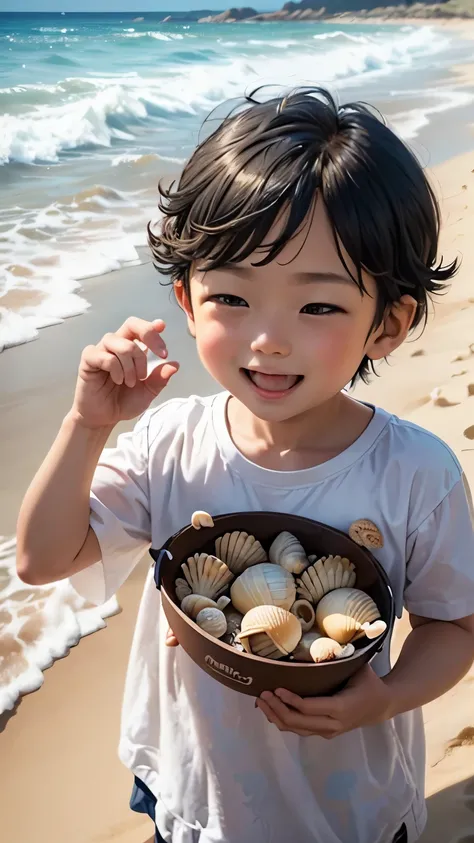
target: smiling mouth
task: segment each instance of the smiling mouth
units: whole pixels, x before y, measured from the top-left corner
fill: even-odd
[[[241,370],[247,378],[260,392],[284,394],[293,389],[304,379],[302,375],[272,374],[246,369]]]

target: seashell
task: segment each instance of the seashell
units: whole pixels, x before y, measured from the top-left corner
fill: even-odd
[[[315,620],[315,612],[311,602],[305,599],[297,599],[290,609],[291,613],[296,616],[300,623],[303,633],[308,632],[314,626]]]
[[[214,522],[211,515],[204,511],[195,511],[191,518],[191,525],[197,530],[201,529],[201,527],[214,527]]]
[[[185,579],[181,578],[177,578],[175,582],[175,591],[177,600],[181,603],[184,598],[192,593],[191,589],[188,583]]]
[[[297,538],[285,530],[277,536],[273,542],[269,550],[269,555],[270,561],[281,566],[292,574],[301,574],[308,565],[308,559],[303,547]]]
[[[262,657],[278,659],[291,653],[297,645],[302,635],[301,625],[296,617],[288,611],[280,607],[272,605],[256,606],[247,613],[242,620],[241,631],[236,638],[244,647],[246,651]]]
[[[315,629],[311,629],[311,630],[303,634],[297,646],[292,654],[295,660],[300,661],[311,662],[313,660],[310,654],[310,649],[313,642],[323,637],[319,631]]]
[[[194,620],[195,620],[200,611],[205,608],[220,608],[215,601],[210,598],[197,594],[191,594],[186,596],[181,603],[181,608],[183,612]]]
[[[369,549],[374,549],[383,548],[384,542],[382,534],[376,525],[371,521],[367,519],[360,519],[351,524],[348,531],[350,538],[358,544]]]
[[[321,637],[314,640],[310,648],[310,654],[313,662],[317,663],[330,661],[336,659],[346,658],[350,656],[354,653],[354,646],[350,643],[343,646],[333,639],[324,637]]]
[[[261,605],[274,605],[289,610],[296,598],[296,588],[292,575],[285,569],[271,563],[261,563],[245,570],[232,584],[230,593],[232,602],[235,608],[243,614],[255,607]]]
[[[196,617],[196,624],[206,632],[214,637],[219,638],[225,634],[227,627],[227,622],[224,614],[220,609],[214,608],[203,608]]]
[[[380,620],[380,613],[376,605],[369,595],[357,589],[349,588],[341,588],[326,594],[316,606],[316,622],[321,632],[343,645],[364,635],[367,631],[372,632],[371,626],[377,620],[377,634],[372,637],[380,635],[386,628],[386,624]]]
[[[308,557],[312,563],[303,573],[301,578],[297,579],[297,591],[301,597],[314,603],[318,603],[324,595],[335,589],[355,586],[356,577],[354,565],[346,558],[331,555],[317,559],[313,556]]]
[[[254,536],[242,531],[234,531],[216,539],[215,546],[217,556],[225,562],[233,574],[237,575],[247,568],[254,565],[267,560],[267,555],[261,544]]]
[[[234,644],[236,635],[241,632],[241,623],[243,618],[242,614],[233,608],[231,603],[230,606],[226,609],[225,614],[227,625],[227,629],[223,639],[227,644]]]
[[[218,597],[227,587],[232,580],[233,576],[226,564],[214,556],[203,553],[196,553],[181,565],[185,577],[193,593],[214,599]]]
[[[217,600],[217,606],[222,612],[231,602],[230,597],[222,595]]]

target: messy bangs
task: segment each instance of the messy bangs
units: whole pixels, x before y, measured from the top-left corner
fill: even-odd
[[[276,259],[282,250],[311,220],[316,200],[324,202],[342,265],[364,293],[363,270],[374,277],[377,285],[377,306],[372,330],[379,326],[388,307],[407,293],[418,302],[412,329],[426,320],[429,296],[444,291],[446,282],[457,271],[457,261],[447,265],[437,261],[440,216],[436,198],[418,162],[401,140],[387,127],[380,116],[363,103],[351,103],[338,106],[329,92],[320,88],[302,88],[286,95],[260,101],[261,88],[246,97],[242,108],[229,114],[212,134],[199,145],[184,168],[177,186],[159,186],[162,219],[156,231],[148,226],[149,241],[156,267],[174,282],[181,281],[188,293],[192,263],[203,272],[263,254],[251,264],[260,267]],[[353,378],[366,380],[374,364],[365,356]],[[348,266],[344,255],[348,255],[355,271]]]

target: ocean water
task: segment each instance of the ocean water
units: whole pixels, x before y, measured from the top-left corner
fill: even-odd
[[[472,100],[470,91],[436,83],[435,73],[470,57],[473,45],[455,41],[447,31],[428,26],[344,26],[316,23],[213,25],[160,23],[165,14],[137,14],[60,14],[26,15],[0,14],[0,350],[38,338],[41,328],[85,311],[89,305],[81,281],[128,264],[140,263],[137,247],[145,244],[145,223],[157,217],[157,181],[174,176],[199,139],[203,118],[222,101],[232,100],[259,85],[325,84],[342,96],[361,97],[388,108],[390,121],[408,141],[415,139],[436,113],[466,107]]]

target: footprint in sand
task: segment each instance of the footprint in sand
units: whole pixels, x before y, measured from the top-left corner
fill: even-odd
[[[474,383],[471,383],[467,385],[468,396],[469,395],[470,397],[474,396]]]
[[[466,350],[458,352],[456,356],[452,358],[451,363],[468,360],[474,353],[474,343],[471,343]]]
[[[453,401],[448,398],[442,393],[442,389],[440,387],[436,387],[430,394],[430,398],[435,406],[444,407],[450,407],[458,405],[461,402],[457,401]]]
[[[462,369],[464,370],[462,370],[452,373],[451,378],[462,376],[466,374],[468,370]]]
[[[413,359],[414,358],[426,355],[424,349],[419,349],[415,351],[410,355]]]
[[[463,433],[464,437],[470,440],[474,440],[474,425],[471,425],[471,426],[465,429]]]

